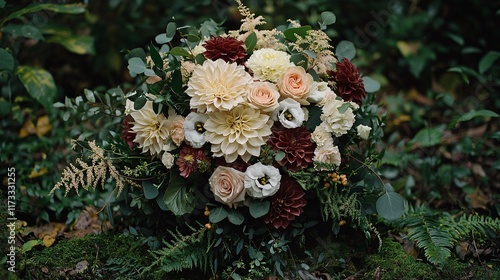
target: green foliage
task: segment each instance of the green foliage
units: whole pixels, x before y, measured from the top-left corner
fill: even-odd
[[[459,241],[474,238],[475,240],[494,239],[499,237],[500,227],[500,221],[496,218],[478,215],[467,215],[463,214],[455,218],[447,212],[435,211],[423,206],[418,208],[409,208],[408,212],[400,219],[393,222],[393,225],[401,230],[406,230],[407,234],[405,238],[415,242],[417,247],[423,250],[426,258],[431,263],[440,267],[446,264],[451,255],[451,250]]]
[[[148,266],[143,269],[142,273],[148,272],[158,267],[167,272],[198,269],[206,273],[210,269],[213,273],[214,269],[212,261],[213,256],[211,252],[208,248],[206,228],[202,227],[198,229],[192,227],[188,227],[194,232],[191,235],[185,235],[177,230],[174,232],[169,230],[171,240],[166,240],[163,242],[165,246],[160,249],[150,251],[155,260]]]

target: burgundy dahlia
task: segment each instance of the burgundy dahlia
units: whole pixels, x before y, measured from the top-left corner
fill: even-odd
[[[303,197],[305,193],[296,181],[287,176],[283,176],[280,185],[280,187],[276,194],[270,197],[270,208],[268,213],[263,218],[266,224],[272,224],[273,227],[277,229],[281,228],[286,229],[291,221],[292,221],[304,211],[303,207],[308,203]]]
[[[132,130],[133,124],[130,123],[134,121],[134,120],[132,116],[128,115],[123,119],[121,126],[122,126],[122,138],[129,147],[131,150],[134,146],[134,144],[133,140],[134,140],[136,135]]]
[[[193,172],[199,171],[203,172],[207,170],[210,163],[210,159],[206,156],[203,149],[194,148],[190,146],[184,146],[180,149],[178,160],[177,158],[176,163],[179,168],[181,176],[187,178]]]
[[[338,62],[336,64],[337,68],[336,71],[330,71],[328,74],[330,75],[330,79],[336,83],[337,89],[337,95],[341,97],[345,101],[352,101],[361,106],[362,101],[366,96],[366,92],[364,88],[363,82],[356,66],[351,63],[347,58],[342,59],[342,63]]]
[[[244,42],[231,37],[212,37],[203,44],[206,50],[203,54],[207,59],[213,60],[222,59],[227,62],[235,62],[240,65],[244,64],[244,59],[246,55],[246,52],[243,46]]]
[[[300,170],[300,169],[308,167],[312,162],[316,145],[311,139],[311,134],[305,127],[301,126],[302,127],[288,129],[278,123],[272,127],[272,134],[268,142],[274,151],[281,151],[285,153],[285,157],[280,161],[277,162],[282,166],[284,166],[293,172]]]

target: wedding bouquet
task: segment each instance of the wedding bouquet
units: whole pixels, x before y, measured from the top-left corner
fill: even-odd
[[[128,93],[116,91],[102,95],[86,90],[87,99],[92,103],[92,114],[97,114],[96,95],[109,104],[107,110],[121,120],[121,131],[115,131],[100,146],[94,141],[79,144],[91,153],[68,167],[53,191],[64,186],[65,190],[102,186],[113,180],[118,201],[143,210],[146,216],[159,216],[157,226],[173,230],[186,224],[195,227],[199,224],[204,235],[210,236],[209,246],[223,260],[230,262],[246,251],[254,262],[261,260],[258,242],[241,236],[260,235],[262,240],[291,240],[318,224],[329,223],[333,233],[338,233],[342,225],[347,224],[367,232],[374,230],[370,218],[376,213],[386,218],[396,218],[401,212],[402,199],[380,177],[375,168],[382,155],[378,142],[383,135],[383,118],[374,102],[375,96],[365,90],[364,81],[355,65],[347,57],[339,60],[324,29],[335,21],[335,16],[328,12],[323,13],[319,29],[301,25],[298,21],[289,20],[288,25],[266,30],[259,28],[266,23],[263,17],[256,16],[237,0],[243,20],[238,30],[227,31],[210,19],[199,28],[176,26],[175,22],[168,23],[166,32],[155,37],[157,45],[151,44],[146,49],[133,49],[127,55],[129,73],[138,80],[137,86]],[[272,247],[266,253],[274,254]]]

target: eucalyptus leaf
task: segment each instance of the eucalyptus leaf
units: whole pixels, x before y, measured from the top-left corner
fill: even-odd
[[[228,211],[228,220],[233,224],[237,225],[241,225],[242,224],[244,220],[244,216],[238,211],[234,209],[230,209],[230,211]]]
[[[335,52],[338,60],[340,61],[344,58],[351,60],[355,57],[356,51],[356,49],[353,43],[349,41],[343,40],[338,43],[336,49],[335,47]]]
[[[380,83],[377,81],[369,77],[366,77],[366,76],[362,78],[364,86],[366,92],[370,92],[369,93],[378,91],[380,88]]]
[[[379,215],[384,218],[388,220],[395,220],[400,218],[404,210],[404,199],[398,193],[394,192],[386,192],[380,197],[378,199],[376,203],[376,208]]]
[[[44,37],[42,33],[36,26],[29,24],[9,24],[2,28],[1,31],[4,32],[10,33],[15,36],[34,39],[39,40],[44,40]]]
[[[144,195],[146,199],[154,199],[158,196],[159,192],[158,188],[150,181],[144,181],[143,180],[142,185],[144,191]]]
[[[494,51],[489,51],[487,54],[482,57],[479,63],[478,67],[479,73],[483,74],[487,71],[489,70],[496,60],[500,59],[500,52]]]
[[[225,219],[228,215],[228,214],[227,210],[222,207],[218,207],[218,208],[211,209],[209,217],[209,221],[212,223],[217,223]]]
[[[333,12],[325,11],[321,13],[322,24],[326,25],[330,25],[335,23],[336,21],[336,17],[334,13]]]
[[[265,215],[269,212],[270,206],[270,202],[268,201],[252,200],[249,204],[249,211],[251,216],[255,218],[257,218],[261,217]]]
[[[127,67],[132,74],[140,74],[145,72],[146,68],[144,61],[141,58],[137,57],[133,57],[128,60],[128,67]]]

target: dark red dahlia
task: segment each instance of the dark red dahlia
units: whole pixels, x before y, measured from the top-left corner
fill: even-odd
[[[224,158],[225,157],[218,157],[215,163],[218,166],[225,166],[230,167],[242,172],[245,172],[249,165],[248,163],[244,161],[239,157],[234,161],[230,163],[227,163]]]
[[[121,126],[122,126],[122,138],[129,147],[131,150],[134,146],[134,144],[133,140],[134,140],[136,135],[132,130],[133,124],[130,123],[134,121],[134,120],[132,116],[128,115],[123,119]]]
[[[207,170],[210,163],[210,159],[206,156],[203,149],[194,148],[186,145],[181,148],[178,159],[176,161],[177,166],[178,166],[180,171],[180,175],[186,178],[193,172],[197,172],[198,171],[203,172]]]
[[[206,50],[203,54],[207,59],[213,60],[222,59],[227,62],[235,62],[240,65],[244,64],[244,59],[246,55],[246,52],[243,46],[244,42],[231,37],[212,37],[203,44]]]
[[[272,224],[273,227],[277,229],[281,228],[286,229],[291,221],[292,221],[304,211],[303,207],[308,203],[303,197],[305,193],[296,181],[286,175],[282,177],[279,189],[276,194],[269,198],[270,200],[270,208],[268,213],[263,218],[266,224]]]
[[[282,125],[278,123],[273,126],[271,136],[268,143],[274,151],[281,151],[285,153],[285,157],[280,161],[277,162],[282,166],[284,166],[293,172],[300,170],[300,169],[308,167],[312,162],[316,145],[311,139],[311,134],[304,126],[289,129],[282,126]]]
[[[345,101],[351,101],[361,105],[362,101],[366,96],[366,92],[364,88],[363,82],[356,66],[351,63],[347,58],[343,58],[342,63],[338,62],[336,64],[337,68],[336,71],[330,71],[328,74],[330,75],[330,79],[336,83],[337,89],[337,95],[341,97]]]

